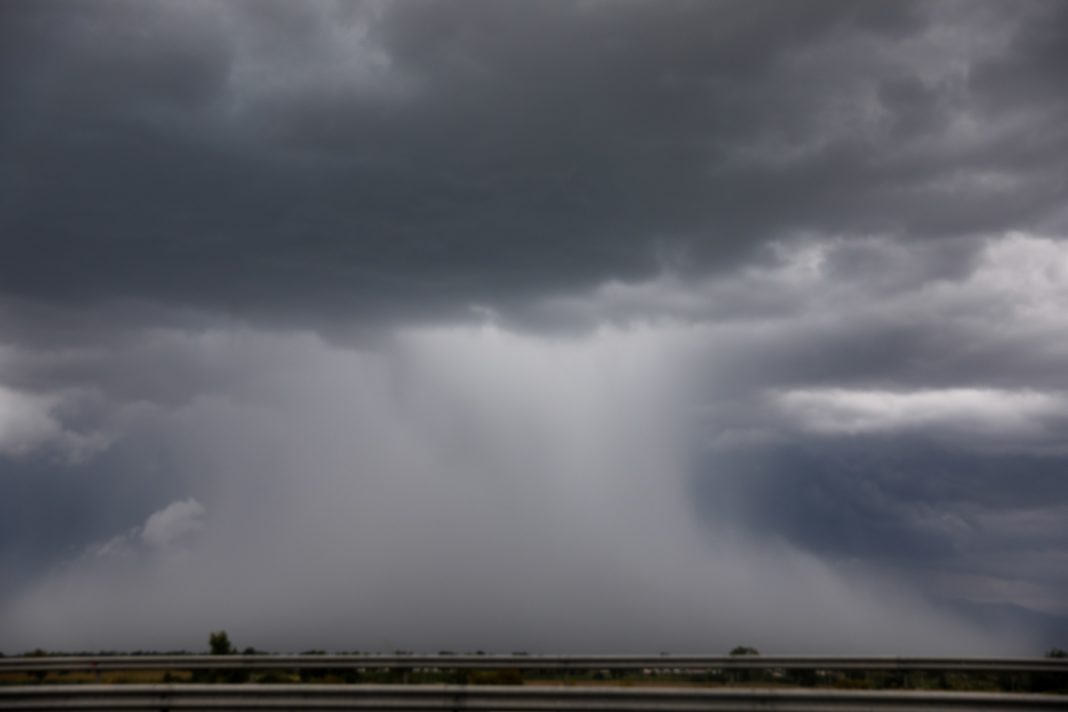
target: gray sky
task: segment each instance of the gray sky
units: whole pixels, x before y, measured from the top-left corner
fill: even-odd
[[[204,648],[209,630],[225,628],[240,647],[395,651],[722,652],[741,643],[772,652],[1031,654],[1068,643],[1068,98],[1068,4],[1060,2],[338,2],[39,2],[0,6],[0,650]]]

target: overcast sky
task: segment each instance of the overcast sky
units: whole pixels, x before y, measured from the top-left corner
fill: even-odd
[[[886,2],[641,1],[157,2],[16,0],[0,6],[0,650],[206,649],[208,631],[224,628],[239,647],[383,651],[724,652],[742,643],[770,653],[1035,654],[1068,642],[1068,6],[1058,0]]]

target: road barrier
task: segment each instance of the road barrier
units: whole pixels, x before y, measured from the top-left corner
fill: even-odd
[[[698,672],[719,670],[904,671],[988,673],[1068,673],[1068,658],[825,657],[807,656],[704,656],[678,655],[634,656],[481,655],[145,655],[52,656],[0,657],[0,674],[8,672],[176,670],[246,670],[250,671],[314,669],[445,671],[452,670],[500,670],[504,669],[554,671],[635,670]]]
[[[1068,706],[1064,696],[1027,694],[817,690],[530,686],[388,685],[264,685],[260,684],[170,685],[93,685],[0,686],[0,710],[70,709],[75,710],[231,710],[254,709],[289,710],[405,710],[409,711],[458,710],[543,712],[685,712],[744,711],[812,712],[829,709],[838,712],[908,711],[941,712],[971,710],[1002,712],[1022,710],[1065,710]]]

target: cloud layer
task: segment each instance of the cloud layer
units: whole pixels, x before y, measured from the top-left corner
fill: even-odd
[[[6,259],[0,277],[7,294],[51,301],[160,300],[275,319],[337,315],[377,317],[461,314],[472,304],[517,305],[530,298],[613,279],[641,280],[665,267],[694,273],[736,264],[772,240],[806,235],[889,235],[928,239],[1062,225],[1068,121],[1057,72],[1065,23],[1059,3],[1028,2],[1008,11],[996,4],[821,2],[798,9],[751,3],[415,3],[237,3],[189,2],[166,8],[116,1],[104,9],[45,2],[6,11],[5,66],[2,86]]]
[[[788,544],[757,545],[745,528],[701,521],[689,501],[684,370],[662,374],[665,346],[693,339],[685,330],[605,331],[588,340],[555,344],[487,328],[405,333],[388,358],[341,350],[295,336],[277,336],[273,352],[296,347],[302,351],[301,366],[277,378],[250,349],[257,339],[237,339],[230,354],[260,372],[255,399],[208,394],[159,415],[148,429],[160,431],[183,459],[173,466],[205,473],[189,484],[199,500],[176,501],[148,517],[144,525],[89,550],[14,598],[3,621],[11,641],[90,648],[158,639],[196,648],[204,630],[224,623],[240,640],[274,648],[326,645],[344,649],[439,649],[444,647],[542,650],[720,650],[739,638],[784,651],[803,651],[816,639],[821,649],[857,652],[885,649],[950,652],[1023,646],[1025,640],[995,640],[935,611],[905,587],[840,570]],[[793,612],[787,621],[775,613],[787,602]]]
[[[1030,653],[1067,642],[1068,364],[1068,102],[1061,88],[1068,24],[1063,2],[818,2],[797,6],[755,2],[223,2],[78,4],[45,0],[0,9],[0,580],[0,648],[198,648],[215,628],[260,648],[721,652],[742,643],[773,652]]]

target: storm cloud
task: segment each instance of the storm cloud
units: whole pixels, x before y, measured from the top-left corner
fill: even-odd
[[[1068,7],[1058,2],[354,2],[40,2],[0,8],[0,649],[202,648],[207,631],[225,627],[239,644],[278,649],[626,651],[723,651],[743,642],[771,652],[1032,653],[1068,640],[1068,246],[1068,93]]]

